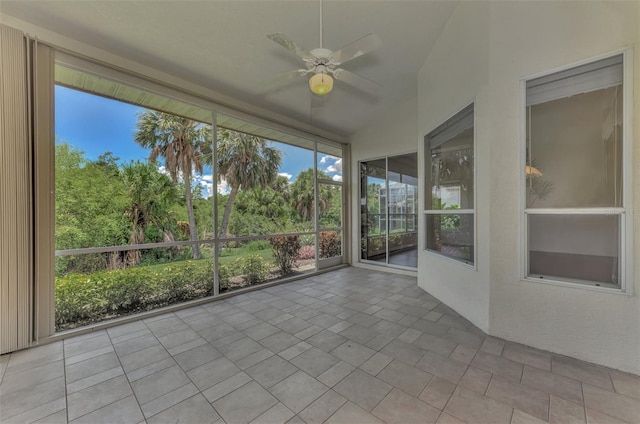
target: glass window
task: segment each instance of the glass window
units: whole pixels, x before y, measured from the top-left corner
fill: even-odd
[[[623,246],[622,235],[624,205],[623,190],[623,56],[618,55],[613,57],[527,81],[526,86],[526,154],[524,167],[525,175],[527,245],[526,249],[527,275],[533,278],[586,283],[594,285],[620,287],[620,266]]]
[[[83,72],[57,62],[55,78],[55,228],[55,315],[57,331],[143,311],[319,270],[341,263],[343,251],[342,152],[341,146],[321,143],[236,117],[215,113],[211,110]]]
[[[361,259],[393,265],[416,268],[417,261],[417,153],[408,154],[379,159],[360,163],[361,179]]]
[[[472,104],[464,109],[431,132],[425,137],[427,196],[432,200],[426,206],[426,249],[470,264],[474,264],[475,227],[474,192],[475,188],[474,165],[474,109]]]

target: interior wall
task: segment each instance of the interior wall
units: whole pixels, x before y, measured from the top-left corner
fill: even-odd
[[[561,286],[522,281],[520,264],[521,192],[520,180],[521,170],[521,93],[520,79],[609,53],[627,47],[640,47],[638,2],[506,2],[491,4],[490,39],[490,98],[488,108],[493,153],[488,164],[491,174],[491,255],[492,261],[490,313],[490,333],[497,336],[623,370],[640,373],[640,314],[638,264],[635,269],[635,283],[630,281],[629,295],[591,290],[578,286]],[[640,147],[637,115],[640,108],[638,92],[640,66],[637,51],[635,57],[634,140],[635,158],[632,165],[635,173],[632,188],[637,212],[640,187],[637,171],[640,167],[637,152]],[[628,231],[628,236],[635,240],[636,259],[640,234],[636,213],[635,232]],[[627,115],[625,125],[630,125],[632,117]]]
[[[352,265],[369,268],[376,266],[359,263],[360,253],[360,238],[359,215],[360,211],[359,196],[359,169],[358,162],[384,157],[389,155],[396,156],[405,153],[415,152],[417,148],[416,143],[417,133],[416,96],[402,102],[387,113],[380,119],[373,122],[364,129],[356,133],[350,138],[351,148],[351,159],[350,200],[352,204],[351,228],[352,238]],[[404,274],[415,275],[413,271],[399,271],[392,268],[385,268],[385,270]],[[420,177],[421,167],[421,160],[419,155],[418,159],[419,163],[418,170]],[[423,192],[419,191],[419,199]],[[419,229],[422,224],[419,220]],[[420,205],[418,211],[422,210]]]
[[[490,17],[488,4],[483,2],[468,2],[459,4],[418,74],[418,130],[417,139],[421,172],[424,177],[424,136],[470,103],[475,102],[476,123],[474,127],[475,135],[475,225],[477,233],[475,246],[476,254],[475,266],[470,266],[435,253],[424,251],[425,241],[425,219],[420,217],[418,285],[447,304],[484,331],[489,331],[489,294],[490,288],[489,235],[489,171],[486,165],[489,159],[490,141],[487,135],[488,127],[487,111],[489,74],[489,31]],[[425,184],[423,176],[420,180],[420,193],[425,193]],[[425,200],[422,195],[420,210],[424,210]]]
[[[640,373],[640,305],[639,301],[640,283],[638,264],[633,269],[634,281],[627,294],[591,290],[581,285],[560,286],[522,280],[522,158],[524,154],[521,137],[524,126],[521,79],[640,44],[638,2],[464,2],[459,5],[424,64],[418,76],[418,135],[425,134],[476,97],[476,166],[478,249],[477,271],[423,252],[419,256],[419,285],[447,303],[472,322],[492,335],[631,372]],[[633,121],[634,145],[632,192],[636,212],[640,202],[639,120]],[[635,53],[635,116],[640,108],[639,82],[640,54]],[[629,233],[637,253],[640,245],[640,229],[637,211],[634,215],[635,231]],[[625,125],[631,125],[631,117],[627,116]]]

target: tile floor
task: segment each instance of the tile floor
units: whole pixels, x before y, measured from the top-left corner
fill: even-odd
[[[640,377],[486,336],[455,312],[416,286],[415,278],[353,268],[345,269],[116,327],[0,357],[0,421],[4,423],[229,423],[400,423],[627,423],[640,422]]]

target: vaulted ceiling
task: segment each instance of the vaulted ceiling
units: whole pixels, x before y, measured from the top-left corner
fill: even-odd
[[[373,32],[383,41],[379,49],[345,64],[345,68],[382,85],[375,96],[366,94],[339,81],[320,107],[312,106],[311,95],[304,77],[269,90],[262,83],[279,74],[300,68],[302,63],[297,57],[267,38],[267,34],[281,31],[307,50],[319,47],[319,24],[320,2],[315,0],[274,0],[252,1],[234,0],[198,1],[26,1],[1,0],[0,13],[35,25],[107,51],[181,77],[235,98],[347,137],[362,128],[400,102],[415,95],[418,71],[457,4],[453,1],[370,1],[326,0],[323,5],[323,46],[334,51],[355,40]]]

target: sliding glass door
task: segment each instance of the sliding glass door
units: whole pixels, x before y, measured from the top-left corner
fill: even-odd
[[[360,162],[360,193],[361,261],[413,268],[417,267],[417,203],[418,199],[417,180],[417,153]]]

